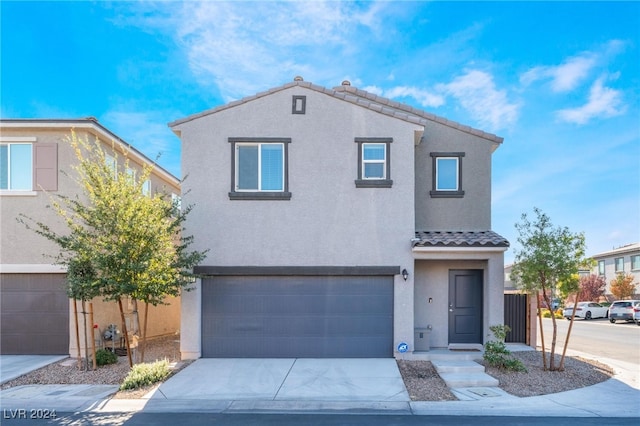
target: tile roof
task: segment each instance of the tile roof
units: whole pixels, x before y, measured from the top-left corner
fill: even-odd
[[[509,242],[503,237],[492,231],[419,231],[415,233],[416,238],[413,242],[413,247],[509,247]]]
[[[488,140],[494,143],[499,144],[503,142],[503,138],[438,116],[402,103],[397,102],[351,86],[347,81],[340,86],[330,89],[304,81],[298,76],[294,81],[256,94],[252,96],[246,97],[169,123],[169,127],[175,127],[186,122],[238,106],[274,93],[294,87],[303,87],[374,111],[395,118],[423,126],[430,122],[435,122]]]

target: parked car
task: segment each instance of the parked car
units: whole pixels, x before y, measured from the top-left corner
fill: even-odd
[[[634,305],[634,320],[639,327],[640,325],[640,302],[636,302]]]
[[[575,316],[577,318],[582,318],[586,320],[589,320],[593,318],[606,318],[608,314],[608,309],[607,307],[595,302],[579,302],[576,309]],[[570,320],[572,315],[574,306],[573,305],[569,305],[564,308],[563,315],[567,320]]]
[[[630,321],[634,321],[634,306],[639,307],[640,300],[623,300],[619,301],[614,301],[609,309],[609,314],[610,322],[614,324],[617,320]]]

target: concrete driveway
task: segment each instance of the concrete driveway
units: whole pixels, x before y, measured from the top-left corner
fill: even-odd
[[[395,359],[198,359],[161,385],[151,398],[182,399],[232,400],[361,401],[406,401],[410,400],[396,363]]]
[[[40,368],[68,357],[67,355],[0,355],[0,384],[4,383],[15,378]]]

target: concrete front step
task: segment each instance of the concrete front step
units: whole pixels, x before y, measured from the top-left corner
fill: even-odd
[[[439,373],[440,376],[445,382],[449,388],[486,387],[498,387],[500,381],[485,373]]]
[[[476,362],[469,360],[433,360],[432,364],[436,369],[439,374],[450,373],[485,373],[485,368],[481,365]]]

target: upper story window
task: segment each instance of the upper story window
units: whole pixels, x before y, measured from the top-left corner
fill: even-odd
[[[288,146],[291,138],[228,138],[232,148],[232,181],[229,195],[231,199],[291,199],[291,194],[288,189]]]
[[[615,266],[615,273],[624,272],[624,258],[622,257],[618,257],[620,258],[615,258],[614,262]]]
[[[393,182],[390,178],[390,145],[394,140],[391,138],[355,138],[355,141],[358,145],[358,170],[356,182],[356,187],[381,187],[388,188],[392,186]]]
[[[28,143],[9,143],[0,145],[0,189],[4,190],[27,191],[33,190],[33,161],[32,144]]]
[[[640,255],[632,255],[631,258],[631,270],[633,271],[640,270]]]
[[[431,153],[432,161],[432,189],[430,192],[431,198],[460,198],[464,196],[464,192],[462,189],[462,159],[466,153],[458,152]]]
[[[36,143],[36,137],[24,137],[0,136],[0,191],[7,195],[35,195],[34,191],[40,190],[57,191],[58,187],[57,143]]]
[[[602,276],[606,275],[605,274],[605,261],[603,260],[599,260],[598,263],[598,274]]]

